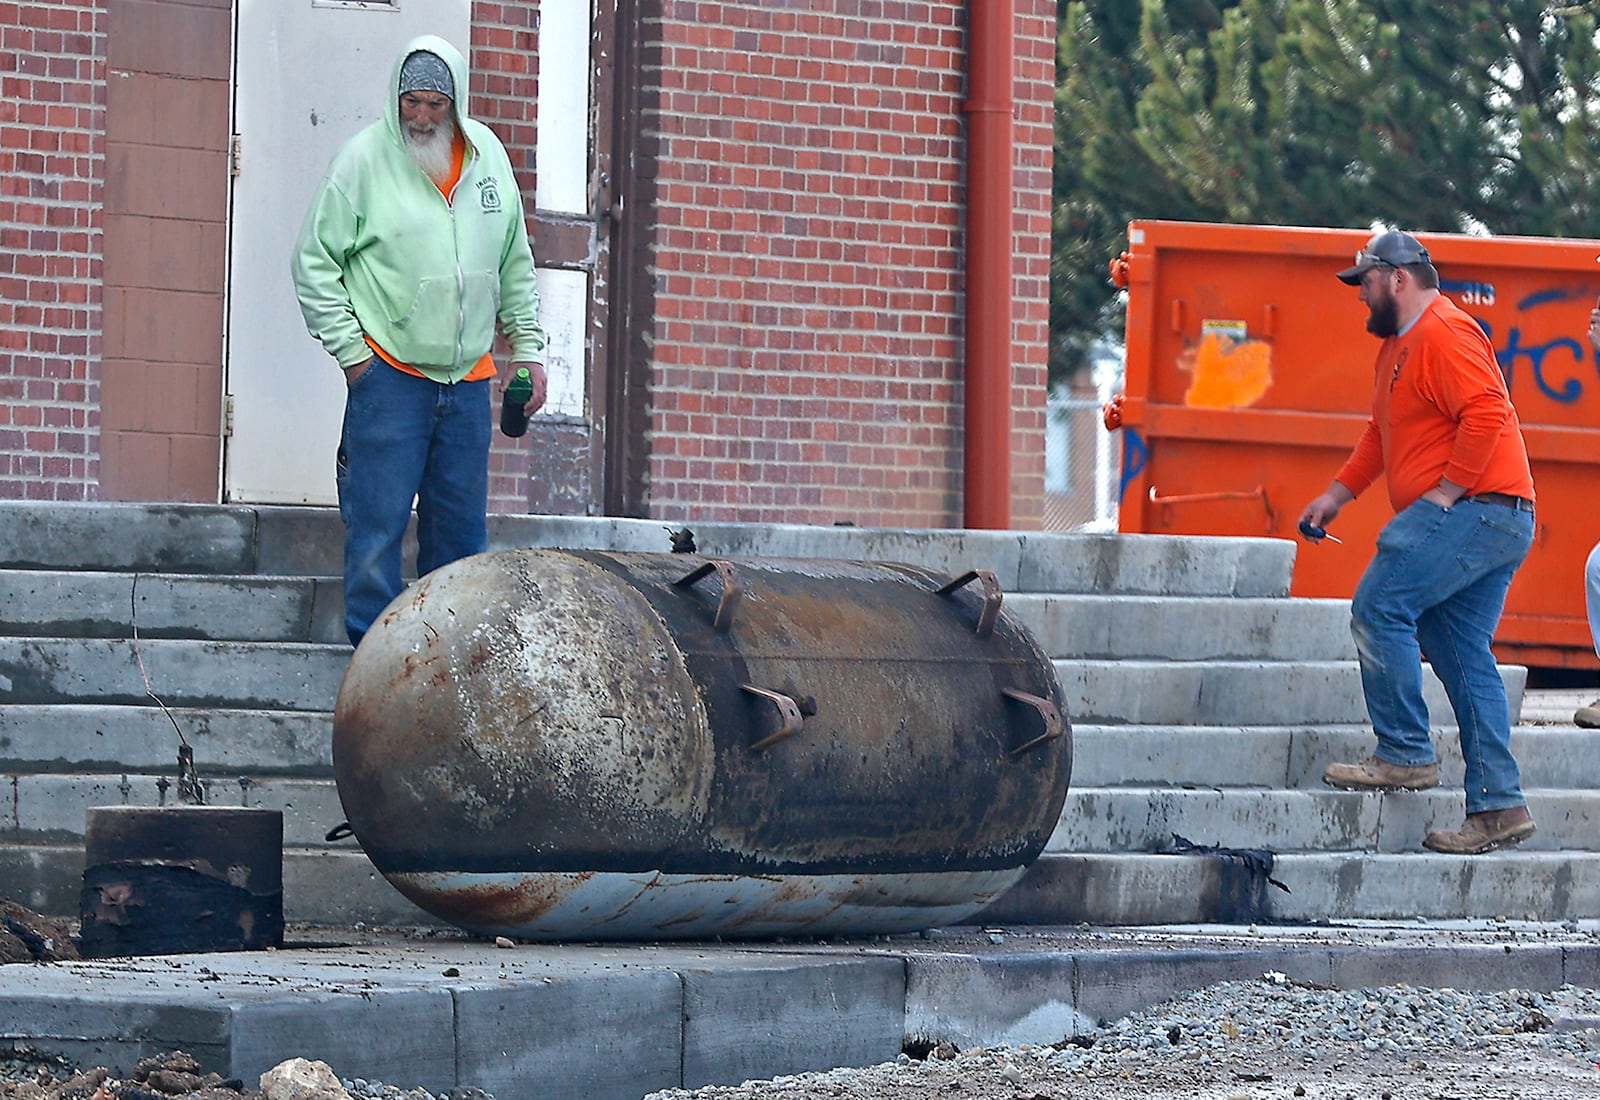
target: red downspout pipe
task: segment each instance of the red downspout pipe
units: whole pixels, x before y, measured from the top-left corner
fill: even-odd
[[[964,525],[968,528],[1007,529],[1011,526],[1012,305],[1013,173],[1014,147],[1013,118],[1014,0],[968,0],[967,189],[966,224]]]

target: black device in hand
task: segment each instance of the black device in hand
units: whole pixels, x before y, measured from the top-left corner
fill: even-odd
[[[1323,527],[1313,524],[1308,520],[1301,520],[1298,527],[1301,534],[1308,539],[1319,542],[1325,539],[1337,543],[1341,541],[1336,537],[1329,535]]]

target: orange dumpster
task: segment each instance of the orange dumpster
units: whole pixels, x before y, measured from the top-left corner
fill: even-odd
[[[1113,280],[1127,289],[1125,393],[1105,420],[1124,432],[1119,527],[1126,532],[1296,537],[1295,524],[1302,506],[1325,488],[1363,429],[1370,407],[1375,338],[1365,332],[1366,306],[1336,276],[1371,235],[1369,231],[1140,221],[1129,224],[1130,250],[1111,263]],[[1600,478],[1600,364],[1587,339],[1588,317],[1600,291],[1600,241],[1419,234],[1441,274],[1441,288],[1483,325],[1494,346],[1525,432],[1538,498],[1535,544],[1512,586],[1495,643],[1500,659],[1538,667],[1595,668],[1597,663],[1584,609],[1583,564],[1600,534],[1600,512],[1592,504]],[[1392,514],[1381,484],[1344,509],[1332,531],[1343,543],[1299,544],[1291,592],[1301,596],[1349,598],[1371,556],[1378,531]]]

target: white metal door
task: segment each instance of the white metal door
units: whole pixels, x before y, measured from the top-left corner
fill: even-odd
[[[306,332],[289,276],[290,251],[312,194],[336,148],[383,110],[394,57],[409,39],[424,33],[440,35],[469,56],[470,0],[237,0],[234,117],[239,153],[231,207],[226,390],[231,396],[231,435],[225,442],[225,487],[228,500],[255,503],[335,503],[334,463],[344,404],[344,383],[333,361]]]

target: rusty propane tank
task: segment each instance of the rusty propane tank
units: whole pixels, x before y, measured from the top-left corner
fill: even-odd
[[[1045,846],[1066,797],[1072,740],[1053,666],[1024,626],[1005,611],[994,576],[982,570],[951,578],[909,565],[586,551],[512,550],[466,558],[427,575],[386,609],[354,654],[337,699],[332,746],[337,786],[351,828],[374,864],[398,890],[426,911],[477,933],[532,939],[642,939],[891,933],[961,922],[1013,884]]]

